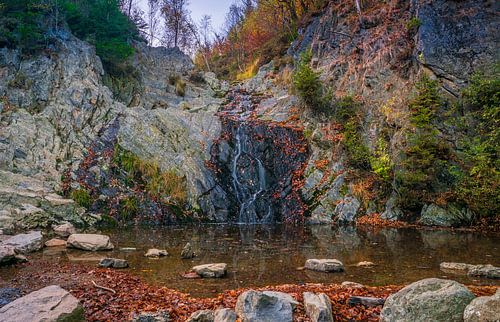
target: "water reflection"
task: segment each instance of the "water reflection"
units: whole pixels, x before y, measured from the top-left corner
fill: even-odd
[[[472,263],[487,263],[500,266],[500,259],[492,256],[499,253],[500,237],[468,233],[458,233],[447,231],[421,231],[410,229],[382,229],[377,231],[347,227],[318,226],[295,228],[282,226],[244,225],[235,226],[221,225],[204,225],[202,226],[155,228],[132,228],[128,230],[107,231],[118,250],[101,254],[126,259],[131,263],[130,271],[143,277],[148,281],[190,293],[196,296],[209,296],[224,289],[275,284],[317,282],[338,283],[347,280],[373,285],[402,284],[428,277],[445,277],[452,278],[467,284],[500,284],[496,281],[447,274],[439,270],[439,264],[444,261],[452,261]],[[190,269],[194,265],[213,262],[228,262],[229,273],[227,278],[216,280],[205,279],[191,280],[181,278],[179,274]],[[329,274],[300,270],[307,258],[337,258],[346,265],[346,273]],[[64,256],[45,253],[41,256],[64,260],[86,261],[86,253],[72,250]],[[148,259],[142,255],[151,247],[168,249],[171,256],[159,259]],[[198,257],[190,260],[180,260],[181,249],[189,241]],[[377,265],[368,268],[354,266],[361,261],[370,261]],[[119,251],[119,247],[136,247],[138,251],[128,252]]]

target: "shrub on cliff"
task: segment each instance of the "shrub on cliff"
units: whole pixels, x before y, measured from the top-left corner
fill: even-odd
[[[312,56],[312,52],[309,50],[302,52],[300,59],[293,76],[293,85],[298,94],[305,104],[314,110],[319,111],[323,110],[324,105],[323,94],[323,87],[319,78],[319,74],[311,68],[310,64]]]

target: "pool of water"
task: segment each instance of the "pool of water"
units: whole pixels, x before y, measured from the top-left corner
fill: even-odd
[[[439,264],[445,261],[500,265],[500,236],[439,230],[391,229],[370,229],[346,227],[313,226],[309,227],[261,226],[202,225],[178,227],[117,229],[103,232],[110,235],[116,247],[114,251],[93,253],[74,250],[47,248],[36,256],[61,261],[76,261],[84,263],[91,263],[104,256],[128,259],[130,266],[128,271],[141,276],[149,282],[186,292],[196,296],[209,296],[227,289],[293,283],[338,283],[348,280],[372,286],[394,284],[404,284],[428,277],[451,278],[467,284],[486,285],[500,285],[499,281],[450,274],[440,271]],[[179,275],[197,264],[224,262],[228,264],[228,276],[221,279],[185,279]],[[307,258],[335,258],[341,260],[346,268],[346,272],[329,274],[301,270]],[[143,256],[148,248],[166,248],[171,256],[158,259],[150,259]],[[182,260],[179,253],[187,242],[191,243],[197,255],[194,259]],[[369,261],[376,264],[372,267],[355,267],[359,261]],[[137,251],[124,251],[119,248],[132,247]]]

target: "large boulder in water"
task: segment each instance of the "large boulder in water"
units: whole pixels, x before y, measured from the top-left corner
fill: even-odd
[[[67,291],[56,285],[52,285],[31,293],[12,302],[0,308],[0,321],[28,321],[32,322],[67,321],[84,321],[83,309],[76,298]]]
[[[3,245],[14,247],[16,252],[21,253],[28,253],[40,250],[43,246],[42,239],[42,235],[40,231],[37,231],[24,234],[19,234],[12,237],[4,241]]]
[[[278,321],[283,322],[292,321],[293,317],[293,311],[294,303],[289,300],[289,295],[284,293],[278,294],[280,292],[259,292],[254,290],[250,290],[243,293],[238,297],[236,305],[236,311],[241,320],[247,322],[273,322]]]
[[[112,250],[114,247],[110,241],[109,237],[105,235],[93,234],[71,234],[67,241],[67,247],[90,251],[108,250]]]
[[[479,297],[473,300],[465,309],[463,319],[464,317],[464,322],[487,322],[500,321],[500,289],[497,289],[497,293],[492,296],[487,296]]]
[[[340,272],[344,271],[344,267],[343,263],[336,259],[308,259],[305,264],[305,268],[311,270],[323,272]]]
[[[388,297],[382,310],[380,318],[381,322],[400,321],[427,322],[427,321],[444,322],[462,321],[465,308],[475,297],[464,285],[454,281],[434,278],[430,278],[415,282],[407,286],[396,293]]]
[[[225,263],[212,263],[214,264],[209,264],[199,265],[192,268],[193,271],[201,277],[208,278],[219,278],[225,276],[227,271],[227,264]]]

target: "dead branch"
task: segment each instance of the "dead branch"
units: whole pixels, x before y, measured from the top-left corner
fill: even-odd
[[[112,294],[116,294],[116,291],[110,288],[109,288],[102,286],[101,286],[97,284],[92,280],[93,281],[91,281],[94,286],[95,287],[99,289],[105,290],[114,293]]]

